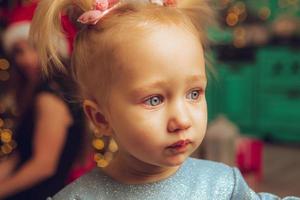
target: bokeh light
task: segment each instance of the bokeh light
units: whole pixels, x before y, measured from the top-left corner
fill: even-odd
[[[267,7],[262,7],[259,11],[259,13],[258,14],[260,19],[265,20],[266,20],[270,17],[271,13],[270,9]]]
[[[5,59],[0,59],[0,70],[5,70],[9,69],[10,65],[8,61]]]
[[[228,14],[226,18],[226,23],[230,26],[235,26],[238,22],[238,15],[235,13],[232,12]]]

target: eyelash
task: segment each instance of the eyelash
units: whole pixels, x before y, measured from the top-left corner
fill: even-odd
[[[189,98],[193,101],[197,101],[200,97],[201,93],[201,90],[199,89],[195,89],[191,90],[187,95],[187,97],[189,100],[188,96],[191,95],[191,98]],[[193,92],[197,92],[197,95],[195,99],[193,99],[192,94]]]
[[[157,96],[152,96],[146,99],[144,102],[146,105],[151,106],[153,107],[158,105],[162,103],[163,101],[163,97],[159,95],[155,95]],[[151,100],[155,99],[153,98],[158,98],[158,101],[159,99],[161,103],[160,103],[156,105],[151,105]]]
[[[148,98],[144,101],[144,105],[145,104],[148,106],[154,107],[160,105],[162,102],[163,104],[164,98],[162,96],[158,95],[154,96],[152,96]],[[191,100],[191,101],[195,101],[199,100],[201,94],[201,90],[199,89],[193,89],[195,90],[191,90],[186,96],[186,98]],[[197,92],[197,94],[195,95],[197,95],[195,99],[193,99],[192,94],[193,96],[193,92]],[[156,104],[152,104],[154,99],[155,101],[159,100],[160,102]],[[189,98],[190,94],[192,96]]]

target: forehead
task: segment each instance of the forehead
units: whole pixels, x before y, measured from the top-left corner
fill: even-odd
[[[132,71],[143,73],[145,71],[150,70],[156,66],[160,66],[162,70],[189,70],[190,67],[201,71],[202,75],[205,75],[205,64],[203,48],[198,37],[193,33],[185,29],[175,26],[166,26],[139,36],[141,37],[135,37],[135,40],[130,41],[123,45],[122,45],[119,56],[120,56],[121,67],[119,72],[127,74]]]

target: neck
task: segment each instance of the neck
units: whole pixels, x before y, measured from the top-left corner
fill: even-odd
[[[170,167],[163,167],[149,164],[141,161],[131,156],[130,157],[126,156],[122,156],[122,153],[118,153],[114,159],[113,159],[108,167],[104,169],[104,172],[114,179],[121,183],[130,184],[140,184],[151,183],[163,180],[171,176],[178,170],[180,166]]]

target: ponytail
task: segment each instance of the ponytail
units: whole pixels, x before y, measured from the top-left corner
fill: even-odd
[[[77,0],[76,2],[73,0],[41,0],[36,10],[31,26],[29,40],[33,46],[37,51],[43,71],[47,75],[51,74],[55,70],[65,71],[65,67],[62,62],[61,57],[59,53],[58,48],[61,42],[61,38],[65,37],[64,36],[61,24],[61,15],[65,12],[68,7],[72,6],[76,3],[78,7],[84,10],[88,10],[92,4],[92,0]]]

